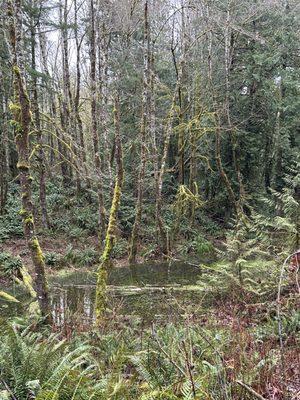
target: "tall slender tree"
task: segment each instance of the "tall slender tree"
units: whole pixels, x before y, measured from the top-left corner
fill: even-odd
[[[14,84],[14,101],[10,105],[10,109],[12,113],[15,133],[15,139],[18,156],[18,162],[17,166],[19,174],[21,189],[22,209],[21,213],[23,220],[24,233],[31,255],[32,260],[34,267],[34,281],[40,309],[42,315],[50,324],[51,318],[49,295],[46,277],[44,256],[40,246],[39,241],[36,235],[33,212],[32,193],[32,178],[30,174],[30,149],[29,136],[32,125],[32,116],[29,98],[26,87],[26,83],[24,73],[24,64],[22,50],[22,4],[20,0],[8,0],[7,5],[8,26],[9,34],[9,41],[11,49],[11,59]]]

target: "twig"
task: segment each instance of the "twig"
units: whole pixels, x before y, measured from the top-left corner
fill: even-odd
[[[185,342],[183,341],[182,340],[182,344],[184,352],[186,364],[187,369],[190,381],[192,387],[193,397],[196,398],[196,389],[193,375],[190,360],[189,362],[189,357],[188,352],[186,348]]]
[[[152,328],[152,334],[157,343],[158,346],[161,351],[168,359],[173,365],[182,375],[182,376],[186,376],[186,374],[184,370],[173,360],[172,356],[169,355],[165,350],[159,341],[159,340],[155,331],[154,326]]]
[[[7,384],[2,378],[1,381],[1,382],[7,391],[8,392],[9,392],[13,400],[18,400],[15,396],[14,394]]]
[[[236,383],[243,387],[246,390],[251,394],[257,398],[257,399],[264,400],[268,400],[265,398],[254,390],[254,389],[243,382],[239,380],[236,380]]]

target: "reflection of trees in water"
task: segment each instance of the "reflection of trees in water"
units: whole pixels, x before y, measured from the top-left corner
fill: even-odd
[[[53,295],[52,300],[52,312],[54,321],[56,325],[60,326],[68,322],[77,318],[84,324],[88,323],[93,319],[94,288],[88,287],[69,287],[66,289],[56,289]]]
[[[65,313],[67,305],[67,291],[62,289],[56,291],[51,300],[52,315],[54,324],[60,326],[64,324],[65,322]]]
[[[149,323],[153,321],[162,319],[166,322],[171,322],[187,312],[189,306],[197,305],[200,300],[199,295],[188,290],[178,291],[171,288],[152,288],[142,293],[137,293],[135,289],[123,286],[123,290],[111,291],[110,294],[112,307],[117,306],[119,317],[132,315],[138,317]],[[94,307],[95,287],[87,287],[80,286],[57,290],[54,295],[52,301],[53,318],[56,325],[61,326],[68,323],[75,322],[84,325],[88,325],[93,321],[94,315]]]
[[[133,316],[138,317],[148,322],[159,319],[166,321],[171,321],[185,313],[186,307],[196,304],[200,301],[195,292],[187,290],[177,290],[179,285],[194,284],[195,278],[198,272],[197,268],[179,263],[161,263],[163,264],[134,265],[129,267],[113,269],[110,273],[110,280],[109,293],[111,306],[120,317],[125,316]],[[68,286],[54,289],[53,293],[52,302],[53,318],[56,325],[61,325],[72,322],[87,325],[91,323],[94,317],[94,309],[95,287],[92,285],[87,285],[86,277],[80,275],[76,280],[76,284],[72,281],[68,281]],[[171,285],[168,287],[164,285]]]

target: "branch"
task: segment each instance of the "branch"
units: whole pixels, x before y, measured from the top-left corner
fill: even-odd
[[[258,399],[263,400],[267,400],[267,399],[263,397],[263,396],[258,393],[252,388],[243,382],[239,380],[237,380],[236,383],[243,387],[243,388],[251,394]]]

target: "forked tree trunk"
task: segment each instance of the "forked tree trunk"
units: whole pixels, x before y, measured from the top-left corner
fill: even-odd
[[[22,207],[21,215],[23,220],[24,233],[31,255],[32,260],[34,267],[34,281],[41,313],[47,322],[51,323],[51,316],[48,289],[46,278],[44,257],[35,230],[31,189],[32,183],[32,178],[30,174],[30,162],[29,158],[30,154],[29,136],[32,119],[28,94],[22,68],[22,56],[20,47],[21,43],[21,0],[8,1],[9,40],[11,48],[14,85],[15,102],[11,106],[11,111],[13,115],[13,121],[15,132],[15,138],[18,157],[18,162],[17,166],[20,178]]]
[[[230,202],[234,209],[237,217],[239,218],[243,218],[243,211],[240,204],[238,200],[236,200],[234,192],[230,181],[227,174],[224,169],[223,166],[221,155],[221,130],[219,118],[218,116],[217,120],[218,118],[216,129],[216,143],[215,152],[216,160],[221,179],[223,181],[227,191]]]

